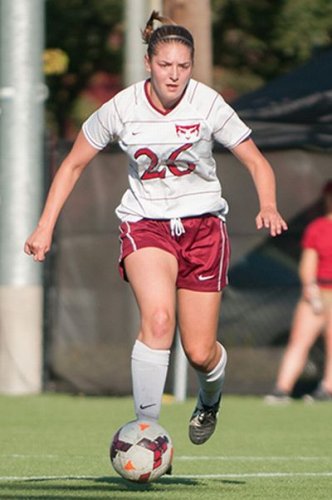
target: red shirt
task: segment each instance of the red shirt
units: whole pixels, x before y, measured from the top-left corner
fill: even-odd
[[[319,217],[310,223],[305,230],[302,240],[302,249],[314,249],[318,255],[318,261],[317,280],[321,287],[332,288],[332,219],[325,217]]]

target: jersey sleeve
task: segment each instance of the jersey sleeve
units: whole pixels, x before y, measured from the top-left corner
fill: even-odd
[[[109,142],[113,142],[118,134],[119,126],[119,121],[116,110],[114,99],[111,99],[94,112],[90,116],[82,125],[82,130],[86,138],[91,145],[98,150],[102,150]]]
[[[221,96],[217,93],[211,112],[212,127],[214,139],[220,143],[226,148],[231,149],[235,147],[244,140],[249,137],[252,131],[239,117],[233,108],[227,104]]]

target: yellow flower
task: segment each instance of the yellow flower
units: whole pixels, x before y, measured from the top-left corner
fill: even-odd
[[[64,51],[60,49],[55,48],[53,49],[45,49],[43,55],[43,70],[45,75],[58,75],[63,74],[67,71],[69,63],[69,57]]]

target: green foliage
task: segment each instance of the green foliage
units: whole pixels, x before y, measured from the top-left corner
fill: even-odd
[[[215,89],[225,92],[228,88],[233,97],[255,88],[275,77],[293,69],[308,59],[314,52],[332,43],[332,0],[211,0],[213,27],[213,57],[215,68]],[[64,135],[66,121],[69,114],[73,116],[81,104],[77,104],[77,97],[85,87],[91,76],[98,71],[121,75],[123,66],[123,23],[125,1],[121,0],[47,0],[46,5],[46,47],[62,49],[69,56],[69,68],[67,74],[47,76],[50,95],[47,104],[48,114],[60,135]],[[81,114],[75,121],[80,122]],[[90,109],[88,104],[85,111]]]
[[[291,59],[292,58],[299,62],[304,61],[312,55],[313,50],[330,44],[332,40],[332,4],[331,0],[294,0],[286,2],[278,18],[275,26],[273,46]]]
[[[67,75],[46,77],[50,92],[50,96],[47,105],[48,111],[57,125],[59,134],[63,135],[66,118],[73,102],[79,93],[85,86],[90,77],[97,71],[104,71],[114,74],[119,74],[122,70],[122,44],[112,44],[111,35],[121,36],[121,24],[123,17],[123,2],[119,0],[47,0],[46,5],[46,48],[60,48],[69,56],[69,67]]]
[[[242,79],[241,75],[250,73],[259,77],[265,82],[298,66],[312,56],[313,52],[332,43],[332,5],[331,0],[257,0],[212,0],[213,16],[214,63],[218,66],[231,70],[238,79]],[[238,89],[240,94],[243,87]]]

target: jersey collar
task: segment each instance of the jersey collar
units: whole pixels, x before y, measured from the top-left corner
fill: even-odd
[[[150,84],[151,80],[149,77],[144,83],[144,92],[147,100],[151,107],[160,114],[164,115],[168,115],[171,112],[178,107],[179,104],[182,100],[185,94],[188,87],[188,84],[184,91],[181,97],[178,101],[174,107],[168,110],[162,110],[155,106],[150,97],[148,89],[149,87],[149,82]]]

